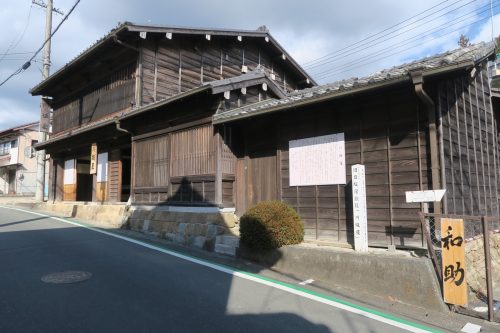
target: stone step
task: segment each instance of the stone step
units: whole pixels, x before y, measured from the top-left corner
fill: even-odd
[[[237,247],[232,246],[224,244],[222,244],[218,243],[220,244],[215,244],[215,246],[214,251],[217,253],[224,254],[232,256],[235,256],[236,254]]]
[[[226,245],[237,248],[238,246],[239,248],[239,238],[235,236],[231,235],[220,235],[216,237],[215,245],[220,244]]]

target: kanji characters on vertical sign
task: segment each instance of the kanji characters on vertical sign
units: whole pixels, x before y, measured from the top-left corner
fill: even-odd
[[[97,144],[95,143],[93,143],[91,147],[91,151],[90,168],[90,174],[96,174],[97,170]]]
[[[444,302],[463,306],[467,306],[467,286],[465,260],[464,227],[464,223],[462,219],[451,219],[443,218],[441,221],[441,238],[442,260],[442,271]]]
[[[354,231],[354,247],[356,251],[366,252],[368,251],[367,220],[366,197],[365,174],[365,166],[358,164],[351,166],[352,176],[352,187]]]

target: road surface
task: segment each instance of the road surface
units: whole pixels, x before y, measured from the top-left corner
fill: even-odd
[[[348,333],[427,332],[426,328],[395,318],[381,316],[368,310],[347,306],[316,295],[250,274],[234,272],[229,268],[173,254],[154,246],[132,241],[52,218],[24,211],[0,208],[0,332],[234,332],[322,332]],[[75,283],[51,283],[59,280],[44,282],[50,274],[67,271],[88,272],[93,275],[89,279]]]

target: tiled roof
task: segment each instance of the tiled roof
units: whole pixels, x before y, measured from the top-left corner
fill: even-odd
[[[36,121],[29,123],[21,125],[20,125],[3,130],[0,130],[0,136],[12,133],[25,129],[36,126],[38,126],[39,122],[37,121]]]
[[[461,48],[425,58],[415,61],[383,70],[362,78],[352,78],[289,93],[285,98],[279,99],[270,99],[228,111],[218,113],[213,117],[214,123],[220,123],[274,111],[298,104],[325,98],[332,97],[348,92],[353,92],[372,88],[385,83],[389,84],[409,79],[409,73],[414,70],[420,70],[424,73],[436,70],[456,67],[462,65],[477,63],[494,52],[494,42],[485,43],[483,42],[465,48]]]

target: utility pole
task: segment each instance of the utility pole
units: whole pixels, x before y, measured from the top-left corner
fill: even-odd
[[[61,14],[63,13],[59,10],[53,8],[53,0],[47,0],[47,4],[40,0],[32,0],[32,3],[37,5],[46,9],[45,41],[47,41],[44,47],[43,60],[43,66],[42,79],[44,80],[48,78],[50,71],[51,34],[52,30],[52,11]],[[36,201],[44,201],[45,177],[45,166],[46,154],[44,149],[37,152],[37,172],[35,197]],[[39,135],[39,143],[46,141],[48,133],[50,129],[50,108],[47,96],[42,96],[40,108],[41,110],[40,114]]]

